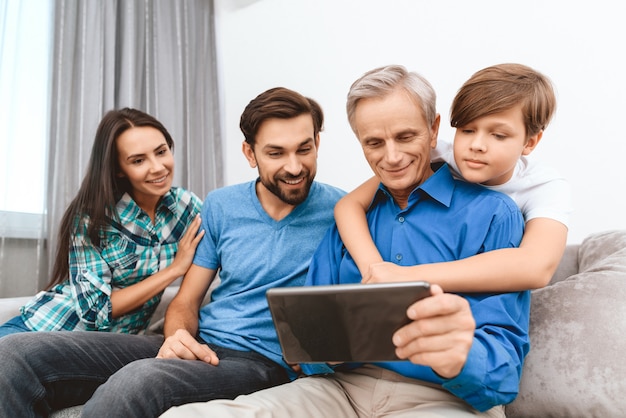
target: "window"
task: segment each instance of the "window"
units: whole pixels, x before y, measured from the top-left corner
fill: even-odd
[[[41,236],[45,191],[46,156],[48,132],[51,40],[52,20],[52,0],[0,0],[0,237],[36,238]]]

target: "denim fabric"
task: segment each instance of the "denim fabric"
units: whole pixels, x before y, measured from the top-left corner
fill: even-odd
[[[70,332],[57,331],[12,334],[0,340],[0,417],[32,417],[47,416],[50,411],[84,403],[83,417],[157,417],[171,406],[220,398],[230,398],[289,381],[285,369],[262,356],[252,352],[243,352],[211,346],[221,360],[217,367],[199,361],[154,359],[163,341],[163,336],[153,336],[90,332]]]
[[[148,359],[133,362],[114,375],[98,389],[90,401],[85,404],[82,416],[99,418],[104,416],[119,417],[157,417],[171,407],[193,402],[204,402],[215,399],[232,399],[241,394],[248,394],[252,392],[288,382],[289,378],[283,367],[254,352],[243,352],[209,345],[220,358],[219,366],[213,366],[201,361],[182,360]]]
[[[26,325],[20,316],[16,316],[6,322],[0,326],[0,338],[10,334],[22,332],[29,332],[31,331]]]
[[[163,340],[163,336],[141,336],[109,333],[70,331],[54,331],[50,332],[30,332],[13,334],[0,338],[0,417],[31,417],[48,416],[50,411],[84,403],[89,399],[97,387],[103,383],[115,372],[132,361],[155,356]]]

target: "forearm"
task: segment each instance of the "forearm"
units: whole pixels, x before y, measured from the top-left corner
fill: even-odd
[[[528,222],[519,248],[506,248],[490,251],[460,260],[441,263],[426,264],[408,267],[395,266],[387,268],[383,266],[373,266],[381,271],[372,270],[380,277],[389,276],[391,271],[394,278],[399,281],[424,280],[441,285],[447,292],[508,292],[540,288],[547,285],[557,268],[566,245],[567,229],[562,223],[546,218],[538,218]]]
[[[130,286],[120,289],[114,289],[111,294],[112,317],[117,318],[142,306],[149,300],[160,293],[175,280],[183,275],[184,271],[182,272],[173,265],[171,265],[166,268]]]
[[[497,405],[506,404],[512,401],[518,393],[524,359],[530,348],[528,331],[530,310],[530,291],[521,293],[507,293],[485,297],[478,295],[469,297],[476,324],[473,341],[464,367],[459,375],[443,382],[443,386],[457,396],[465,400],[478,410],[483,411]]]
[[[372,239],[363,209],[356,203],[344,198],[338,202],[335,208],[335,216],[339,233],[346,248],[354,260],[363,277],[367,273],[370,265],[378,262],[382,262],[382,258]]]
[[[185,302],[175,298],[171,303],[166,312],[164,324],[164,331],[163,329],[164,337],[166,338],[172,335],[179,329],[187,330],[192,336],[196,336],[198,329],[198,309],[193,309]]]
[[[166,338],[175,333],[179,329],[187,330],[192,336],[196,336],[198,329],[198,314],[203,300],[210,286],[216,275],[216,270],[208,269],[192,264],[185,276],[180,287],[179,291],[170,304],[165,314],[164,329],[164,335]]]
[[[446,292],[507,292],[525,290],[543,287],[549,280],[556,267],[542,261],[540,257],[536,257],[533,252],[523,248],[506,248],[480,254],[464,259],[451,262],[428,264],[406,267],[407,271],[402,277],[410,276],[415,280],[426,280],[440,285]],[[533,259],[537,262],[529,262]]]
[[[476,409],[482,412],[498,405],[507,404],[514,400],[518,393],[522,367],[521,359],[517,356],[513,357],[508,355],[509,353],[501,347],[494,355],[498,356],[503,355],[498,362],[491,358],[494,354],[489,345],[485,345],[479,339],[475,339],[470,352],[468,361],[461,374],[452,379],[443,380],[442,386],[456,396],[465,401]]]

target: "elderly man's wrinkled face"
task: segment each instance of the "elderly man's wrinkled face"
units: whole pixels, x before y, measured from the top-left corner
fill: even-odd
[[[430,152],[436,145],[440,118],[439,114],[432,126],[428,124],[420,106],[403,89],[397,89],[385,97],[361,99],[357,105],[354,116],[356,133],[368,162],[374,173],[388,189],[400,207],[405,207],[410,193],[417,186],[423,182],[433,173],[430,166]]]

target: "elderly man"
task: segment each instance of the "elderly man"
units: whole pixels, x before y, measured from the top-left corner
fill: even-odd
[[[196,411],[208,416],[233,417],[261,416],[264,410],[274,417],[453,416],[504,416],[503,405],[513,400],[517,392],[523,360],[528,350],[529,292],[498,294],[450,294],[433,284],[432,296],[422,300],[409,307],[407,314],[413,321],[396,332],[393,339],[399,357],[407,361],[370,364],[303,365],[304,372],[323,374],[301,378],[293,382],[227,401],[219,400],[203,404],[191,404],[168,411],[165,416],[192,416]],[[402,66],[390,66],[369,71],[353,84],[348,95],[348,119],[363,148],[366,159],[381,183],[367,215],[372,237],[383,258],[408,265],[456,260],[486,251],[519,245],[523,230],[523,221],[518,208],[507,196],[476,185],[454,180],[447,166],[431,167],[429,151],[435,147],[440,119],[435,107],[435,94],[430,84],[418,74],[407,72]],[[314,255],[307,279],[309,285],[360,282],[360,276],[355,264],[344,248],[336,228],[331,228]]]

